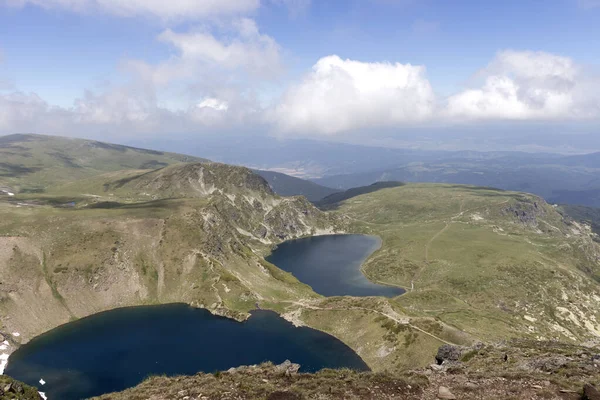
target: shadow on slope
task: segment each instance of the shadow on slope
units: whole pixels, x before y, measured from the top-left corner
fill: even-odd
[[[327,210],[333,210],[338,208],[339,203],[351,198],[364,194],[371,193],[382,189],[398,187],[405,185],[403,182],[397,182],[393,181],[387,182],[383,181],[374,183],[368,186],[364,186],[350,189],[345,191],[332,194],[315,203],[320,209]]]

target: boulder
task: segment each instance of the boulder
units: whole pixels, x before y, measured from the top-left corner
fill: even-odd
[[[463,353],[463,348],[456,346],[445,344],[438,349],[438,352],[435,358],[437,363],[441,365],[445,361],[458,361]]]
[[[590,384],[586,384],[584,387],[582,400],[600,400],[600,391],[594,386]]]
[[[280,374],[287,376],[289,376],[297,373],[300,367],[300,365],[299,364],[295,364],[288,360],[285,361],[285,362],[275,367],[275,371]]]

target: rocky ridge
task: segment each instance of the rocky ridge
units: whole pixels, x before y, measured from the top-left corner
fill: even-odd
[[[0,330],[21,333],[19,342],[23,343],[32,337],[70,320],[113,308],[136,305],[183,302],[238,319],[244,319],[257,303],[273,304],[282,299],[292,300],[317,296],[305,285],[265,261],[263,257],[273,245],[285,240],[315,234],[336,232],[344,229],[339,219],[319,211],[303,198],[282,198],[273,193],[264,179],[243,168],[210,163],[176,165],[133,177],[128,173],[126,180],[110,180],[97,187],[98,194],[112,193],[112,201],[99,197],[88,197],[70,209],[54,207],[50,204],[29,206],[11,202],[0,203]]]
[[[598,389],[594,385],[600,377],[600,348],[570,345],[564,343],[515,340],[496,344],[478,344],[468,347],[442,346],[429,367],[400,373],[360,373],[349,370],[324,370],[313,374],[297,373],[299,366],[288,361],[281,365],[266,364],[233,368],[225,372],[210,374],[202,373],[187,377],[153,377],[134,388],[119,393],[103,395],[98,398],[104,400],[138,399],[161,400],[165,399],[196,400],[229,400],[260,399],[274,400],[331,399],[493,399],[597,399]]]

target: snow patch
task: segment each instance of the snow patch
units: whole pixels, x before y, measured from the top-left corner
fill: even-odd
[[[232,290],[224,283],[222,284],[226,293],[228,293]]]
[[[11,334],[15,337],[19,337],[20,335],[20,333],[18,332],[14,332]]]
[[[10,355],[7,353],[4,353],[0,354],[0,375],[4,375],[4,371],[8,363],[8,360]]]
[[[48,399],[45,393],[43,392],[38,392],[40,396],[41,396],[43,400],[48,400]]]

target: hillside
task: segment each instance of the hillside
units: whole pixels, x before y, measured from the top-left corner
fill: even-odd
[[[88,140],[51,136],[27,134],[0,136],[0,187],[8,187],[14,192],[42,192],[47,188],[56,184],[92,176],[105,172],[129,169],[141,169],[150,170],[181,162],[206,161],[200,158],[165,152],[135,148],[131,147]]]
[[[213,163],[176,164],[150,172],[128,171],[106,174],[63,185],[66,190],[50,189],[44,194],[17,194],[0,200],[0,331],[21,332],[20,340],[24,341],[59,324],[104,310],[130,305],[181,302],[207,308],[216,313],[244,319],[247,311],[255,308],[258,302],[264,308],[277,307],[279,301],[317,297],[308,287],[264,261],[262,255],[269,251],[271,245],[284,240],[338,229],[339,221],[319,211],[302,197],[282,198],[273,193],[265,180],[245,168]]]
[[[593,232],[600,236],[600,208],[588,207],[584,206],[568,205],[563,204],[558,208],[561,212],[579,222],[589,225]]]
[[[173,378],[163,377],[151,377],[138,386],[120,393],[109,394],[97,398],[102,400],[149,399],[176,399],[197,398],[211,400],[249,399],[290,400],[318,399],[323,400],[346,399],[360,400],[425,399],[553,399],[562,400],[597,399],[600,393],[594,385],[600,377],[596,364],[598,348],[568,345],[554,342],[516,341],[485,345],[481,343],[471,347],[442,346],[435,357],[430,359],[431,365],[426,368],[399,373],[360,373],[349,370],[324,370],[314,374],[296,373],[298,365],[286,363],[279,365],[266,364],[235,368],[219,374],[198,374],[193,376]]]
[[[102,174],[116,173],[116,176],[123,176],[122,171],[131,169],[133,175],[140,175],[146,172],[183,162],[207,162],[207,159],[185,155],[138,148],[89,140],[52,136],[28,134],[0,135],[0,196],[9,193],[43,193],[49,190],[55,192],[65,192],[56,188],[62,184],[92,178]],[[264,178],[269,184],[274,192],[282,196],[304,196],[311,201],[316,201],[337,191],[309,181],[297,178],[280,173],[268,171],[252,170]],[[94,187],[91,181],[89,187]]]
[[[49,168],[48,173],[59,173],[41,193],[21,192],[0,196],[0,332],[19,332],[7,351],[60,324],[98,312],[124,306],[182,302],[243,321],[255,307],[274,310],[296,325],[306,325],[329,333],[351,347],[374,371],[406,371],[428,366],[441,344],[472,346],[477,342],[494,343],[512,337],[578,343],[600,337],[600,245],[589,225],[567,217],[535,195],[462,185],[385,183],[348,192],[331,200],[331,212],[320,211],[303,197],[279,197],[266,180],[246,168],[211,162],[174,163],[153,169],[94,170],[98,173],[69,181],[63,170]],[[405,287],[408,293],[395,298],[339,296],[326,298],[263,259],[276,244],[292,238],[338,232],[366,233],[382,237],[383,245],[363,264],[363,272],[374,282]],[[13,186],[24,187],[35,173],[12,177]],[[79,167],[61,166],[70,171]]]
[[[310,181],[290,176],[279,172],[259,170],[253,170],[256,174],[261,176],[268,181],[274,191],[281,196],[295,196],[302,195],[312,202],[316,202],[338,191],[338,190],[323,186]]]
[[[364,271],[372,280],[392,283],[406,287],[408,293],[394,300],[400,308],[414,315],[426,316],[455,327],[483,341],[516,336],[523,336],[540,339],[581,340],[597,336],[600,332],[598,309],[600,305],[600,249],[589,226],[565,218],[542,199],[533,195],[482,188],[451,185],[410,184],[401,187],[383,190],[351,198],[340,205],[338,212],[353,218],[353,229],[382,236],[385,245],[364,265]]]

